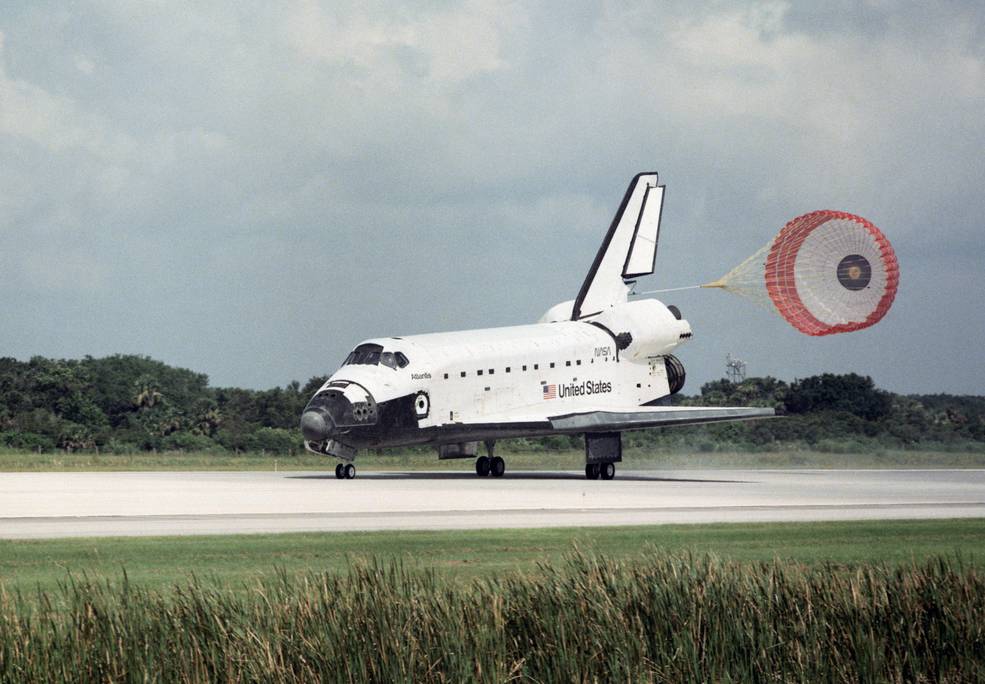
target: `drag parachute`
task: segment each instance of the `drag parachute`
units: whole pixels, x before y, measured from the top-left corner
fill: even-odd
[[[880,230],[864,218],[844,212],[825,210],[802,215],[787,223],[773,240],[720,279],[702,286],[720,288],[746,297],[776,310],[793,326],[805,334],[817,336],[860,330],[875,324],[887,313],[896,295],[899,276],[898,263],[892,247]]]

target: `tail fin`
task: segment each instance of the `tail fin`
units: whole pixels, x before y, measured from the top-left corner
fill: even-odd
[[[572,321],[588,317],[627,300],[629,280],[653,273],[659,232],[664,186],[658,184],[658,174],[654,172],[639,173],[633,178],[573,306]]]

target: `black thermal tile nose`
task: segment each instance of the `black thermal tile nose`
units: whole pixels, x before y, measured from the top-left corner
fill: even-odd
[[[327,438],[329,433],[325,418],[321,411],[317,410],[309,410],[303,413],[301,420],[301,430],[305,439],[309,441],[321,441]]]

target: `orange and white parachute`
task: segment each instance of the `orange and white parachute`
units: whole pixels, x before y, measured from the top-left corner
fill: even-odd
[[[803,215],[787,223],[774,239],[720,279],[702,286],[724,289],[773,308],[792,325],[805,334],[817,336],[860,330],[875,324],[886,315],[896,295],[899,278],[898,263],[891,244],[877,227],[862,217],[839,211],[824,210]]]

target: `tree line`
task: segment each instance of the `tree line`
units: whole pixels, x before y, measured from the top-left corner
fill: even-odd
[[[25,362],[0,357],[0,447],[37,451],[182,451],[299,453],[303,448],[297,422],[305,404],[326,378],[315,376],[302,386],[297,380],[281,388],[263,390],[211,387],[206,375],[141,356],[119,355],[61,361],[37,356]],[[985,396],[900,395],[876,388],[871,378],[855,375],[822,374],[788,383],[771,377],[751,378],[736,384],[723,379],[703,385],[697,395],[676,395],[675,403],[687,405],[746,405],[774,407],[785,419],[633,432],[626,435],[626,445],[673,449],[708,450],[805,448],[848,451],[884,448],[981,449],[985,440]],[[514,447],[536,450],[580,448],[579,436],[561,436],[532,440],[512,440]]]
[[[877,388],[870,377],[853,374],[820,374],[788,383],[772,377],[749,378],[740,383],[718,380],[702,385],[699,396],[683,397],[679,403],[687,405],[744,405],[773,407],[783,419],[712,425],[692,429],[688,434],[676,437],[666,430],[660,438],[678,441],[684,436],[703,450],[804,448],[845,453],[886,449],[981,450],[985,444],[985,397],[942,394],[926,395],[901,395]]]
[[[170,450],[298,452],[302,447],[297,426],[304,404],[326,379],[316,376],[303,386],[295,381],[284,387],[260,391],[210,387],[207,375],[171,366],[143,356],[117,355],[104,358],[85,357],[79,360],[57,360],[35,357],[24,363],[11,358],[0,359],[0,445],[26,450],[101,450],[115,452]]]

